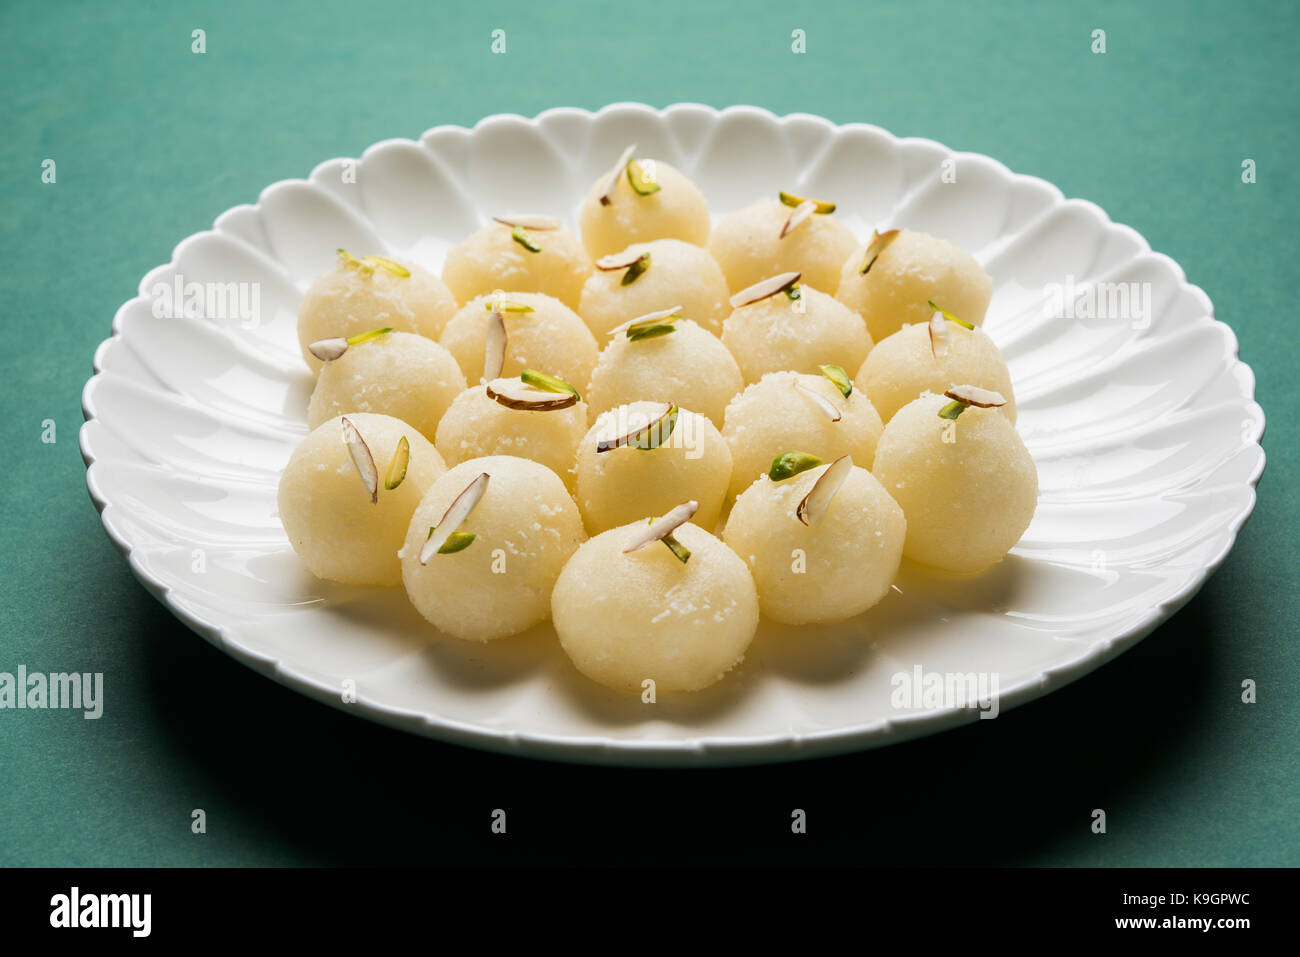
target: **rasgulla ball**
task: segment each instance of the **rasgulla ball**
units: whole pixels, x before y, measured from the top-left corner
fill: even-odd
[[[773,459],[790,449],[804,449],[828,462],[847,454],[862,468],[870,468],[883,424],[870,399],[859,389],[851,388],[847,397],[827,375],[786,372],[769,373],[735,397],[727,407],[722,433],[732,455],[733,471],[729,495],[738,495],[769,470]]]
[[[577,307],[582,287],[592,268],[591,260],[576,236],[563,228],[525,230],[519,239],[511,226],[494,221],[483,227],[447,253],[442,278],[460,303],[497,290],[512,292],[538,292],[555,297],[573,309]]]
[[[732,292],[737,292],[773,275],[794,271],[800,272],[805,284],[834,293],[839,282],[841,268],[856,244],[853,234],[831,215],[813,214],[781,237],[781,232],[794,209],[777,201],[763,201],[729,214],[714,227],[708,246],[726,276]]]
[[[856,376],[855,386],[869,396],[883,420],[887,422],[897,410],[926,391],[940,394],[955,384],[970,384],[1001,393],[1008,403],[1001,411],[1012,424],[1016,419],[1016,410],[1010,374],[998,348],[982,329],[969,330],[956,323],[944,321],[944,339],[933,347],[928,322],[906,326],[876,344]]]
[[[402,581],[398,555],[412,515],[422,496],[447,469],[435,447],[412,426],[384,414],[354,413],[346,416],[367,448],[370,461],[374,463],[374,484],[370,486],[355,462],[343,426],[343,417],[333,418],[313,430],[293,452],[281,476],[277,496],[279,516],[293,549],[312,573],[321,578],[351,584],[397,585]],[[385,484],[402,438],[406,440],[409,457],[401,482],[390,490]],[[357,449],[365,468],[367,452]]]
[[[848,470],[820,516],[806,525],[796,511],[832,465],[818,466],[777,482],[766,476],[741,493],[728,518],[722,538],[747,562],[756,582],[762,613],[773,620],[789,624],[828,623],[858,615],[876,604],[888,593],[900,565],[907,528],[903,511],[870,472],[845,460],[838,467]]]
[[[683,408],[663,419],[669,404],[641,400],[603,413],[579,444],[576,462],[576,498],[589,534],[665,513],[686,500],[696,500],[700,506],[693,519],[700,527],[711,528],[717,523],[730,481],[732,465],[729,449],[715,426],[708,418]],[[635,445],[631,443],[598,452],[599,447],[640,432]]]
[[[680,307],[681,315],[688,317],[715,335],[721,332],[722,322],[730,312],[727,284],[721,270],[707,250],[676,239],[662,239],[633,245],[613,257],[622,263],[648,254],[648,266],[629,283],[623,284],[630,268],[598,269],[587,279],[577,310],[594,334],[602,340],[617,326],[662,309]]]
[[[457,308],[456,300],[440,279],[413,263],[385,260],[380,263],[358,260],[348,255],[337,266],[314,281],[300,301],[297,327],[299,342],[305,360],[314,373],[320,369],[322,362],[308,351],[308,345],[325,339],[354,336],[381,327],[418,334],[436,340]]]
[[[599,352],[598,343],[576,312],[555,298],[538,293],[510,293],[507,298],[500,295],[481,296],[470,301],[453,316],[440,341],[455,358],[470,384],[483,380],[488,323],[493,320],[491,307],[498,306],[506,329],[505,357],[501,376],[516,376],[525,368],[543,371],[557,376],[581,390],[589,380]]]
[[[627,555],[624,548],[646,527],[643,521],[606,531],[583,544],[564,567],[552,595],[552,616],[560,643],[579,671],[602,685],[621,692],[640,693],[647,679],[654,681],[656,691],[695,691],[715,683],[740,662],[756,631],[759,618],[758,600],[749,568],[727,545],[691,522],[680,526],[671,534],[691,554],[684,564],[661,542],[655,541]]]
[[[334,416],[355,412],[372,412],[393,416],[411,425],[432,440],[439,421],[456,396],[466,387],[465,379],[456,361],[445,348],[425,337],[403,332],[392,332],[351,346],[338,358],[324,364],[308,405],[308,426],[313,429]]]
[[[878,342],[906,325],[928,321],[931,311],[929,300],[962,320],[978,326],[982,323],[992,296],[992,280],[971,255],[946,241],[920,232],[900,230],[883,233],[881,237],[893,236],[893,240],[874,246],[871,240],[844,259],[837,298],[863,317],[874,340]],[[870,259],[869,272],[861,272]]]
[[[443,633],[465,640],[483,642],[516,634],[549,618],[551,592],[562,567],[585,537],[576,507],[559,478],[547,468],[529,460],[508,456],[491,456],[460,463],[434,482],[412,515],[401,555],[401,574],[410,600],[421,614]],[[461,535],[474,535],[468,545],[454,551],[432,553],[423,565],[420,560],[424,544],[454,502],[484,472],[489,476],[481,498],[456,529]]]
[[[589,190],[580,212],[579,225],[583,243],[593,259],[621,251],[632,244],[665,238],[678,239],[702,247],[709,239],[710,217],[706,200],[701,192],[690,179],[665,161],[629,159],[622,167],[604,172]],[[640,180],[644,194],[633,189],[628,167],[634,167],[632,175]],[[609,203],[603,205],[600,200],[608,191]]]
[[[467,388],[454,400],[438,426],[435,444],[450,467],[473,458],[495,455],[511,455],[536,461],[552,470],[572,489],[574,479],[573,468],[578,444],[587,431],[587,406],[581,401],[563,408],[540,409],[514,408],[488,396],[485,384]]]
[[[736,359],[747,383],[755,382],[769,372],[788,370],[816,374],[822,364],[836,364],[852,374],[856,372],[873,346],[862,319],[831,296],[801,283],[796,288],[799,298],[793,300],[783,291],[737,308],[724,323],[722,341]]]
[[[721,424],[728,401],[745,386],[741,371],[728,348],[715,336],[688,319],[665,319],[675,330],[665,335],[638,339],[623,333],[616,333],[601,353],[592,374],[586,398],[592,415],[597,415],[621,405],[639,400],[653,400],[678,403]]]
[[[1025,445],[1005,415],[997,408],[967,407],[955,421],[938,416],[950,400],[940,394],[919,397],[901,408],[884,428],[872,471],[905,512],[908,528],[904,554],[911,560],[955,572],[974,572],[996,563],[1015,545],[1031,521],[1037,502],[1038,481],[1035,465]]]

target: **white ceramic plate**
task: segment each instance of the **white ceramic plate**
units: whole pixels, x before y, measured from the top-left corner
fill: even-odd
[[[278,182],[176,247],[171,263],[151,271],[117,314],[84,391],[81,442],[92,497],[136,576],[184,622],[224,651],[287,686],[370,719],[440,739],[510,753],[604,763],[678,765],[773,761],[866,748],[929,733],[977,718],[975,709],[893,707],[898,674],[996,674],[1002,710],[1066,685],[1134,644],[1188,600],[1226,555],[1252,506],[1265,459],[1258,442],[1265,423],[1233,334],[1176,264],[1090,203],[1065,199],[1049,182],[1013,174],[994,160],[863,125],[838,126],[812,115],[777,116],[759,109],[617,104],[595,114],[574,109],[488,117],[473,129],[437,126],[419,139],[378,142],[358,161],[332,159],[301,180]],[[295,344],[296,301],[311,279],[334,264],[336,247],[406,256],[439,271],[445,251],[496,212],[521,210],[560,215],[573,227],[584,190],[631,142],[686,171],[704,190],[716,217],[783,188],[839,202],[839,217],[862,238],[874,227],[904,226],[940,235],[974,252],[996,282],[986,328],[1007,357],[1019,402],[1019,429],[1038,464],[1041,492],[1036,518],[1011,556],[979,579],[940,581],[905,566],[897,592],[861,618],[830,627],[795,629],[764,623],[742,667],[707,692],[646,704],[606,692],[574,671],[547,625],[519,638],[477,647],[438,635],[411,609],[402,590],[346,588],[315,580],[298,564],[275,515],[278,472],[303,434],[311,381]],[[154,299],[178,281],[259,284],[261,322],[251,329],[228,307],[225,317],[155,318]],[[1139,294],[1122,318],[1047,317],[1043,302],[1069,281],[1080,295],[1128,290]],[[350,679],[359,700],[343,704],[342,689]]]

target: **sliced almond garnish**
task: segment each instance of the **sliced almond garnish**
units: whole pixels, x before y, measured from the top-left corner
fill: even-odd
[[[644,252],[634,252],[630,248],[621,252],[608,255],[596,260],[594,264],[596,268],[605,271],[612,271],[628,267],[632,265],[646,253]]]
[[[487,397],[508,408],[531,411],[553,411],[568,408],[577,404],[579,396],[570,392],[562,392],[548,391],[528,385],[518,378],[495,378],[486,383],[485,389]]]
[[[949,398],[963,403],[981,408],[1001,407],[1006,405],[1006,400],[1000,393],[971,385],[956,385],[945,391],[944,395]]]
[[[541,215],[515,214],[514,215],[500,216],[493,217],[494,221],[506,226],[534,231],[545,231],[559,229],[563,221],[557,217]]]
[[[806,397],[833,422],[839,422],[842,418],[842,413],[831,401],[814,390],[806,386],[796,379],[793,386]]]
[[[349,343],[346,337],[334,337],[313,342],[308,347],[308,351],[315,357],[323,362],[329,362],[341,357],[349,347]]]
[[[599,197],[599,201],[602,206],[607,206],[611,204],[613,195],[619,178],[623,173],[635,153],[636,144],[632,144],[625,149],[609,175],[604,188]]]
[[[628,539],[623,550],[623,554],[631,554],[656,541],[667,541],[678,528],[690,521],[699,508],[699,502],[692,500],[683,503],[659,518],[638,529],[635,535]],[[674,547],[674,554],[684,563],[691,554],[677,543],[684,556]]]
[[[649,313],[625,322],[615,327],[608,332],[611,337],[643,327],[661,324],[663,320],[679,318],[683,307],[679,305]]]
[[[404,479],[408,468],[410,453],[410,446],[407,438],[404,434],[400,439],[389,465],[384,485],[386,490],[393,490],[400,486]]]
[[[662,403],[662,412],[655,415],[644,425],[617,436],[598,439],[596,449],[597,453],[607,452],[625,446],[631,446],[639,449],[650,450],[657,448],[667,441],[674,429],[679,410],[678,406],[670,403]]]
[[[796,517],[804,524],[810,526],[818,523],[824,516],[833,498],[849,475],[853,467],[852,456],[846,455],[835,460],[817,479],[810,490],[796,508]]]
[[[863,265],[860,270],[860,274],[867,275],[878,257],[897,237],[900,232],[899,228],[880,233],[873,230],[873,236],[867,247]]]
[[[781,229],[778,238],[783,238],[809,218],[817,211],[817,204],[811,200],[802,200],[792,211]]]
[[[489,381],[500,377],[503,368],[507,344],[507,337],[504,316],[500,311],[493,310],[488,318],[485,341],[484,378]]]
[[[931,316],[928,326],[929,336],[932,354],[935,358],[940,358],[948,354],[949,349],[945,318],[941,312],[935,311]]]
[[[739,308],[765,299],[785,290],[795,284],[801,277],[801,273],[796,271],[784,273],[762,280],[750,286],[731,296],[729,302],[733,309]]]
[[[353,463],[362,481],[366,491],[370,494],[372,503],[377,503],[378,495],[378,471],[371,451],[353,423],[346,416],[341,419],[342,436]]]
[[[447,542],[469,515],[484,495],[490,477],[488,473],[480,473],[452,502],[437,525],[432,528],[418,556],[419,563],[424,566]]]

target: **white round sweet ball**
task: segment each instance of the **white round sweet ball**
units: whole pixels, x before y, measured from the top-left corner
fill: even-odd
[[[868,470],[854,465],[817,524],[806,525],[795,515],[798,506],[829,467],[828,463],[775,483],[766,476],[741,493],[728,518],[722,538],[747,562],[755,580],[763,615],[786,624],[830,623],[858,615],[878,603],[888,592],[895,579],[902,556],[907,527],[903,511]]]
[[[496,455],[506,455],[529,459],[545,466],[558,475],[571,491],[574,484],[574,463],[577,446],[587,430],[587,408],[583,401],[562,409],[540,411],[509,408],[486,395],[486,385],[477,385],[467,389],[457,396],[439,424],[435,444],[450,467],[474,458]]]
[[[731,453],[733,469],[729,495],[738,495],[770,470],[773,460],[786,451],[802,450],[829,462],[848,454],[862,468],[870,468],[883,424],[869,397],[855,387],[846,398],[826,375],[788,372],[767,373],[734,398],[727,408],[722,433]],[[797,384],[821,397],[840,413],[840,419],[836,422]]]
[[[878,445],[873,470],[879,481],[904,510],[908,526],[904,555],[915,561],[953,572],[976,572],[999,561],[1019,540],[1032,519],[1037,503],[1038,479],[1034,461],[1010,421],[997,409],[968,408],[954,421],[937,415],[949,400],[939,394],[919,397],[901,408],[886,425]]]
[[[781,238],[781,231],[794,209],[777,201],[763,201],[726,215],[712,230],[708,248],[724,271],[732,293],[737,292],[771,276],[792,271],[802,273],[801,282],[833,294],[840,280],[841,267],[856,244],[854,235],[832,215],[813,214]]]
[[[507,341],[502,376],[515,377],[525,368],[557,376],[581,391],[587,385],[597,360],[599,345],[577,313],[562,302],[546,294],[513,292],[505,295],[484,295],[467,302],[449,321],[440,342],[455,358],[470,384],[483,380],[486,338],[491,312],[486,306],[503,299],[532,308],[527,312],[503,310]]]
[[[962,320],[978,326],[983,322],[993,291],[991,278],[970,254],[945,240],[910,230],[901,230],[895,239],[881,251],[865,276],[861,271],[866,259],[869,242],[859,247],[843,261],[837,298],[863,317],[874,340],[878,342],[906,325],[928,321],[932,311],[929,300]]]
[[[888,422],[900,408],[926,391],[941,394],[955,385],[973,385],[1001,393],[1008,403],[1001,411],[1012,424],[1016,421],[1016,408],[1010,374],[998,348],[982,329],[968,330],[954,322],[946,322],[946,354],[936,357],[932,348],[928,322],[906,326],[877,343],[866,359],[855,380],[855,387],[868,395],[884,421]]]
[[[641,400],[603,413],[579,443],[576,461],[576,498],[586,526],[591,534],[631,522],[665,514],[684,501],[695,500],[700,504],[693,521],[708,530],[717,523],[730,481],[732,466],[730,452],[716,427],[707,418],[684,408],[679,410],[675,426],[665,442],[656,448],[621,447],[598,453],[598,441],[626,435],[646,426],[664,412],[664,403]]]
[[[614,691],[640,693],[647,678],[654,681],[656,692],[695,691],[713,684],[740,663],[756,631],[759,618],[758,597],[747,565],[720,540],[691,522],[681,526],[672,534],[691,554],[684,564],[663,544],[655,541],[628,555],[623,551],[643,523],[634,523],[606,531],[583,544],[565,566],[552,594],[552,615],[560,644],[581,673]]]
[[[666,238],[678,239],[701,247],[709,240],[710,216],[705,196],[691,180],[671,165],[661,160],[637,160],[643,169],[661,188],[647,195],[638,194],[631,186],[625,171],[619,173],[608,205],[602,205],[599,200],[609,179],[610,171],[603,172],[589,190],[581,208],[579,226],[584,246],[593,259],[623,250],[631,244]]]
[[[308,426],[313,429],[333,417],[354,412],[370,412],[388,415],[408,423],[432,441],[439,421],[456,396],[466,387],[465,379],[456,361],[447,350],[432,340],[411,333],[393,332],[352,346],[339,358],[326,363],[321,370],[308,406]]]
[[[678,404],[706,416],[716,424],[722,423],[727,403],[745,385],[741,371],[731,353],[718,338],[688,319],[672,320],[675,332],[653,338],[633,339],[622,333],[615,335],[603,349],[592,373],[586,397],[591,415],[597,415],[621,405],[640,400],[653,400]]]
[[[551,591],[565,563],[585,537],[578,511],[560,479],[546,467],[530,460],[508,456],[488,456],[458,464],[433,484],[412,515],[401,554],[401,571],[407,594],[418,611],[443,633],[465,640],[483,642],[516,634],[549,618]],[[476,535],[467,547],[449,554],[433,554],[423,566],[418,557],[432,527],[436,526],[454,500],[482,473],[490,475],[484,494],[457,530]]]
[[[397,585],[402,581],[398,555],[415,507],[434,481],[446,471],[442,458],[431,443],[412,426],[386,415],[356,412],[347,416],[369,449],[378,473],[377,502],[373,500],[353,461],[343,435],[342,416],[327,421],[312,431],[293,452],[280,478],[277,499],[279,518],[295,551],[316,577],[350,584]],[[402,436],[409,442],[409,460],[403,480],[392,490],[383,487],[391,463]]]
[[[722,340],[738,362],[747,383],[755,382],[769,372],[789,370],[816,374],[822,364],[837,364],[851,375],[861,366],[873,344],[862,319],[832,297],[801,283],[798,287],[800,298],[792,301],[784,291],[738,308],[724,322]]]
[[[624,252],[631,257],[649,253],[649,268],[627,285],[622,284],[628,269],[597,270],[586,280],[577,310],[598,339],[604,339],[615,327],[644,315],[680,305],[680,314],[716,335],[721,332],[722,322],[730,312],[728,287],[721,270],[707,250],[676,239],[662,239],[630,246]]]
[[[398,275],[381,265],[368,269],[342,263],[315,280],[304,294],[299,306],[297,332],[303,357],[313,372],[319,371],[322,362],[308,351],[308,345],[321,340],[340,337],[346,338],[383,326],[436,340],[457,308],[456,299],[439,278],[414,264],[403,260],[400,264],[411,274],[407,277]]]
[[[513,237],[513,228],[494,221],[478,230],[448,252],[443,267],[443,280],[461,304],[496,290],[511,292],[538,292],[557,298],[571,308],[577,307],[583,284],[592,270],[591,260],[576,236],[565,229],[529,230],[528,235],[541,251],[532,252]]]

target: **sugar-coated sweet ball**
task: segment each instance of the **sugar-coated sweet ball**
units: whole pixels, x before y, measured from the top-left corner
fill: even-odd
[[[879,342],[905,325],[927,321],[933,310],[927,303],[931,301],[962,320],[978,326],[983,322],[993,291],[991,278],[970,254],[945,240],[910,230],[900,230],[895,238],[880,250],[867,273],[862,272],[871,242],[862,245],[843,261],[837,298],[863,317],[874,340]]]
[[[461,304],[496,290],[511,292],[538,292],[557,298],[571,308],[577,307],[583,284],[593,268],[590,258],[574,233],[561,228],[526,230],[526,239],[539,250],[535,252],[516,238],[516,232],[511,226],[493,221],[472,234],[448,252],[443,269],[443,280]]]
[[[939,394],[919,397],[901,408],[887,424],[879,442],[873,470],[879,481],[904,510],[908,525],[904,555],[915,561],[953,572],[976,572],[999,561],[1019,540],[1032,519],[1037,503],[1038,478],[1034,461],[1006,416],[997,408],[968,407],[955,421],[942,418],[938,413],[950,400]]]
[[[735,309],[724,323],[722,341],[736,359],[747,383],[755,382],[769,372],[790,370],[815,374],[822,364],[837,364],[853,376],[873,346],[862,319],[831,296],[802,283],[797,286],[799,298],[793,300],[783,291]]]
[[[506,331],[506,350],[501,376],[516,376],[525,368],[546,372],[557,376],[581,390],[590,379],[599,351],[598,343],[576,312],[559,300],[545,294],[513,292],[480,296],[466,303],[449,321],[440,342],[455,358],[470,385],[483,380],[488,325],[492,318],[492,310],[486,307],[503,301],[511,305],[527,306],[532,311],[518,311],[510,307],[501,310]]]
[[[402,581],[398,555],[412,515],[424,494],[447,469],[433,445],[411,425],[383,414],[355,413],[345,416],[365,444],[376,469],[373,494],[354,461],[340,415],[315,428],[293,452],[280,478],[277,499],[279,517],[295,552],[316,577],[349,584],[397,586]],[[410,454],[401,482],[390,490],[384,484],[403,436]]]
[[[381,327],[418,334],[436,340],[457,308],[457,303],[451,292],[438,277],[407,261],[396,263],[399,271],[349,257],[312,283],[300,301],[297,329],[302,356],[314,373],[320,369],[322,362],[307,350],[312,343],[331,338],[346,338]]]
[[[631,244],[666,238],[676,239],[699,246],[706,245],[710,230],[710,215],[704,195],[690,179],[668,163],[657,160],[636,159],[641,168],[660,188],[644,196],[633,189],[625,167],[618,173],[607,206],[599,202],[613,171],[603,172],[588,192],[580,211],[579,226],[584,246],[593,259],[623,250]]]
[[[335,416],[356,412],[370,412],[388,415],[407,422],[432,441],[440,420],[454,399],[466,387],[465,379],[456,361],[447,350],[432,340],[411,333],[393,332],[351,346],[339,357],[323,365],[308,406],[308,426],[313,429]]]
[[[514,635],[549,618],[552,588],[565,563],[585,538],[577,509],[560,479],[550,470],[534,461],[510,456],[491,456],[469,460],[452,468],[430,487],[411,517],[401,555],[401,572],[408,596],[418,611],[442,632],[460,639],[482,642]],[[481,498],[457,528],[460,533],[474,536],[467,546],[445,553],[435,552],[421,565],[420,554],[432,528],[437,526],[453,502],[483,473],[490,475]]]
[[[723,321],[730,312],[728,286],[720,268],[706,249],[675,239],[662,239],[632,245],[618,254],[620,259],[649,254],[648,267],[631,282],[623,284],[629,269],[595,270],[584,285],[578,311],[594,334],[602,340],[617,326],[647,314],[676,306],[682,307],[680,313],[715,335],[720,334]]]
[[[733,398],[727,408],[722,433],[732,455],[733,470],[729,494],[736,497],[769,470],[775,457],[791,450],[803,450],[828,462],[849,454],[857,465],[870,469],[882,427],[881,417],[863,390],[853,388],[847,398],[833,381],[822,374],[778,372],[767,374]],[[837,421],[830,413],[831,409],[840,416]],[[822,402],[807,394],[813,392]]]
[[[833,294],[840,280],[841,266],[856,244],[854,234],[831,214],[813,214],[782,237],[781,232],[794,209],[778,201],[763,201],[727,215],[713,228],[708,247],[726,275],[731,291],[735,293],[771,276],[790,271],[801,272],[804,283]]]
[[[668,320],[675,330],[671,334],[639,339],[619,333],[612,337],[601,353],[592,374],[586,398],[592,415],[597,415],[621,405],[640,400],[674,402],[705,416],[718,425],[722,424],[727,402],[745,386],[741,371],[728,348],[715,336],[688,319]]]
[[[449,466],[454,466],[470,459],[495,455],[507,455],[530,459],[552,469],[572,490],[574,479],[573,468],[577,447],[588,427],[586,403],[580,401],[566,408],[541,410],[511,408],[488,396],[485,385],[476,385],[467,389],[457,396],[439,424],[435,444]]]
[[[829,623],[858,615],[878,603],[888,592],[895,579],[902,556],[907,527],[904,512],[869,471],[855,465],[830,500],[828,508],[814,524],[804,524],[796,514],[799,505],[829,468],[829,463],[776,482],[766,476],[743,491],[728,517],[723,538],[749,565],[758,590],[761,610],[768,618],[788,624]]]
[[[715,683],[741,661],[757,629],[760,607],[748,566],[726,544],[691,522],[676,529],[673,535],[691,554],[684,564],[662,542],[654,542],[628,555],[623,552],[643,522],[610,529],[584,543],[564,567],[552,595],[552,616],[560,643],[579,671],[598,683],[620,692],[641,693],[647,680],[653,680],[656,692],[695,691]]]
[[[878,342],[867,357],[855,380],[856,388],[866,393],[886,423],[902,407],[925,391],[941,394],[954,385],[969,384],[1001,393],[1008,403],[1001,410],[1010,422],[1016,422],[1016,410],[1010,374],[998,348],[982,329],[969,330],[948,320],[943,345],[933,348],[928,323],[909,325]]]
[[[730,453],[718,430],[708,418],[680,407],[671,432],[661,423],[653,440],[642,444],[662,443],[652,449],[626,445],[598,452],[598,446],[646,427],[664,413],[667,403],[643,401],[621,406],[602,414],[580,442],[576,459],[576,498],[589,534],[666,513],[684,501],[695,500],[700,504],[693,520],[702,527],[710,530],[718,520],[730,481],[732,464]]]

